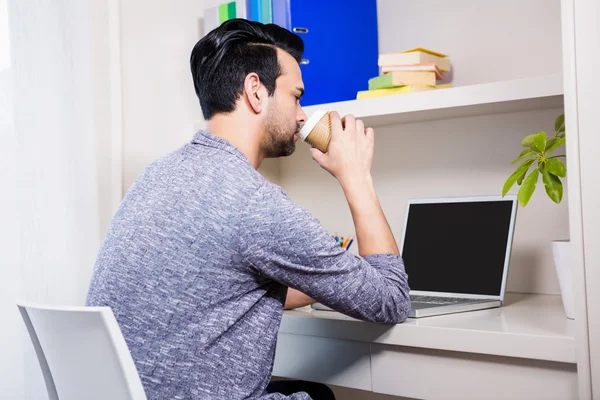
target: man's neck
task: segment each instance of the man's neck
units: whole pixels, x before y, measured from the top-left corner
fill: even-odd
[[[255,122],[243,118],[239,118],[229,115],[218,114],[214,116],[208,122],[207,128],[209,132],[228,141],[241,151],[248,159],[257,170],[264,159],[264,155],[260,152],[260,131]]]

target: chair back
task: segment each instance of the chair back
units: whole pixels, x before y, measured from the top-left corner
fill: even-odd
[[[146,400],[146,396],[138,373],[128,348],[112,310],[108,307],[49,307],[17,304],[22,316],[36,352],[43,374],[50,400]]]

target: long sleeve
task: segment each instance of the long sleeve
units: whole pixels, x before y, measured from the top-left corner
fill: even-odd
[[[410,308],[408,280],[401,257],[391,254],[378,254],[361,257],[342,249],[312,215],[289,199],[279,187],[265,182],[249,200],[247,208],[241,219],[239,241],[244,262],[260,275],[301,291],[321,303],[352,317],[367,321],[390,324],[404,322]]]

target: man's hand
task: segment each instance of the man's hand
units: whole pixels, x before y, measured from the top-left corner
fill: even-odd
[[[373,157],[374,141],[374,132],[372,128],[365,129],[364,123],[360,119],[356,119],[351,115],[347,115],[341,121],[338,112],[331,112],[330,115],[332,131],[328,152],[325,154],[315,148],[311,149],[313,159],[324,169],[337,178],[342,186],[354,181],[359,181],[363,182],[371,177],[371,166]]]
[[[287,296],[286,299],[284,309],[288,310],[289,309],[299,308],[315,303],[316,301],[301,292],[297,290],[292,288],[288,288]]]

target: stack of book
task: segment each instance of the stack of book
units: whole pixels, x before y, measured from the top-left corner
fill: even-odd
[[[291,31],[291,23],[290,0],[234,0],[236,1],[223,2],[214,7],[204,9],[204,33],[206,34],[219,26],[226,21],[235,18],[241,18],[259,22],[266,24],[274,23]]]
[[[370,79],[368,90],[357,92],[357,99],[361,99],[432,90],[450,87],[450,84],[436,84],[444,78],[444,73],[450,71],[450,60],[447,55],[423,48],[415,48],[406,51],[379,55],[378,63],[381,68],[381,75]]]

